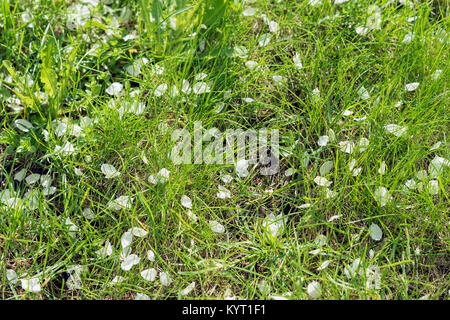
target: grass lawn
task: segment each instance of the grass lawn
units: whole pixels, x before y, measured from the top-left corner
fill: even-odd
[[[0,0],[0,299],[450,299],[449,114],[449,5],[448,1],[385,0],[106,0]],[[245,159],[210,163],[205,155],[214,140],[207,134],[239,129],[245,132],[268,132],[267,141],[278,133],[278,144],[256,162]],[[174,136],[181,130],[193,137],[188,143],[194,156],[189,163],[174,161],[173,152],[180,143]],[[270,175],[263,174],[265,158],[276,164]],[[193,142],[198,134],[204,143],[197,149]],[[199,149],[204,159],[194,158]]]

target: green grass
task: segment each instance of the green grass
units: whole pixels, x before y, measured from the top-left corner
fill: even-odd
[[[153,299],[222,299],[229,296],[241,299],[312,299],[307,287],[316,280],[321,286],[320,299],[449,299],[450,293],[449,169],[446,161],[437,175],[428,169],[437,156],[449,160],[448,73],[449,7],[446,1],[408,2],[352,0],[339,4],[326,0],[314,6],[307,1],[172,0],[106,1],[86,8],[85,17],[72,26],[66,1],[0,1],[0,290],[2,299],[135,299],[139,292]],[[170,157],[173,129],[184,128],[193,133],[194,121],[202,121],[204,129],[278,129],[280,133],[280,171],[272,176],[261,176],[257,167],[245,178],[236,176],[234,165],[175,165]],[[128,271],[121,269],[122,234],[134,226],[149,231],[144,237],[134,237],[130,248],[141,260]],[[199,94],[182,92],[183,80],[189,80],[191,89],[200,73],[205,73],[210,92]],[[39,182],[32,184],[14,177],[23,168],[27,177],[33,173],[51,176],[52,193]],[[327,189],[314,182],[325,160],[334,164],[325,176],[335,197],[327,197]],[[274,238],[264,223],[270,215],[281,216],[285,224]],[[107,204],[121,196],[133,197],[132,206],[114,212]],[[171,172],[167,182],[154,185],[147,179],[164,168]],[[38,278],[41,290],[37,294],[23,288],[20,279]],[[379,186],[388,189],[392,198],[384,207],[375,198]],[[104,163],[114,165],[121,175],[107,180],[100,168]],[[149,61],[132,77],[125,68],[142,57]],[[69,287],[72,266],[82,266],[77,288]],[[189,195],[197,222],[189,218],[188,211],[181,203],[182,195]],[[114,81],[124,85],[120,97],[114,98],[106,92]],[[367,286],[369,270],[375,268],[381,278],[376,286]],[[396,136],[384,128],[392,123],[406,128],[404,135]],[[119,107],[136,106],[140,101],[145,107],[141,113],[121,112]],[[158,273],[154,281],[144,280],[140,272],[153,267]],[[357,259],[362,263],[350,278],[343,270]],[[352,154],[341,151],[342,141],[352,141],[357,145]],[[384,233],[379,241],[372,238],[369,229],[375,223]],[[224,226],[225,233],[213,233],[208,222],[215,220]],[[96,253],[109,241],[114,251],[103,258]],[[230,199],[217,198],[219,184],[231,191]],[[330,128],[336,135],[324,146],[318,145],[319,136],[330,135]],[[55,152],[68,143],[74,147],[73,155]],[[155,95],[155,88],[166,83],[169,89],[161,96]],[[159,273],[168,272],[172,283],[164,286]],[[27,120],[34,127],[22,130],[16,120]],[[265,47],[258,43],[265,33],[272,37]],[[404,188],[410,179],[423,186],[413,189]],[[250,6],[258,10],[252,17],[241,13]],[[82,130],[61,132],[62,123]],[[82,212],[89,207],[96,217],[88,220]],[[362,152],[358,144],[363,137],[370,142]],[[406,84],[419,83],[417,90],[405,91]],[[370,95],[364,100],[358,92],[363,86]],[[193,289],[185,296],[181,291],[194,281]],[[303,67],[296,67],[293,58],[297,52]],[[147,260],[147,250],[154,250],[155,261]],[[234,178],[229,184],[220,179],[227,173]],[[364,35],[355,32],[360,25],[369,29]],[[279,86],[272,77],[281,75],[285,81]],[[383,160],[387,166],[384,175],[378,171]],[[174,85],[180,93],[174,97],[169,94]],[[117,276],[124,277],[121,283],[111,282]],[[292,168],[295,174],[286,177],[285,171]],[[137,38],[125,41],[124,36],[132,34]],[[411,42],[403,41],[408,34],[413,34]],[[20,281],[11,280],[11,269]],[[353,172],[348,169],[353,158],[355,162]],[[71,230],[67,218],[78,227]],[[427,177],[416,176],[426,169]],[[245,65],[254,60],[256,68]],[[325,261],[328,267],[317,270]],[[312,91],[319,89],[317,100]]]

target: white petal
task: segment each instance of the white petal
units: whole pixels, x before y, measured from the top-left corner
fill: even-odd
[[[23,181],[24,177],[25,179],[26,173],[26,169],[23,169],[19,171],[14,175],[14,180],[18,181],[19,182]]]
[[[440,145],[441,146],[442,143],[443,142],[440,141],[436,142],[431,148],[430,146],[430,151],[433,151],[439,149]]]
[[[356,164],[356,159],[351,159],[351,160],[348,165],[350,173],[351,172],[352,172],[354,168],[354,167]]]
[[[67,280],[66,284],[68,289],[71,290],[77,289],[81,289],[82,284],[81,279],[81,273],[85,271],[85,270],[84,266],[78,265],[67,266],[67,273],[69,273],[69,277]]]
[[[170,285],[172,281],[169,274],[166,272],[161,272],[160,274],[160,278],[161,284],[165,286],[169,286]]]
[[[257,9],[250,7],[246,9],[241,13],[245,16],[253,16],[257,11]]]
[[[126,41],[133,40],[139,37],[136,37],[138,36],[131,34],[129,34],[125,36],[124,35],[123,40]]]
[[[242,46],[237,46],[235,47],[234,48],[234,55],[242,59],[246,59],[248,56],[248,49],[246,47]]]
[[[428,171],[431,178],[437,178],[438,176],[443,174],[444,166],[450,166],[450,161],[445,159],[445,158],[437,156],[435,156],[431,161],[428,168]]]
[[[329,180],[324,177],[317,176],[314,180],[315,183],[320,186],[330,186],[332,183],[332,181],[327,181]]]
[[[381,164],[379,170],[378,168],[378,173],[382,175],[384,175],[387,169],[385,161],[384,160]]]
[[[358,147],[359,147],[359,151],[360,153],[365,151],[369,145],[370,143],[370,142],[367,138],[363,137],[362,137],[359,142]]]
[[[82,213],[85,218],[89,219],[93,219],[95,218],[95,214],[94,213],[90,208],[85,208],[87,209],[84,209]]]
[[[354,142],[350,141],[342,141],[339,143],[340,149],[341,151],[347,153],[352,154],[354,150],[355,146]]]
[[[431,76],[432,81],[433,80],[437,80],[440,76],[442,72],[442,70],[441,69],[437,69]]]
[[[199,81],[206,79],[208,76],[208,74],[204,73],[200,73],[196,75],[194,79],[194,80]]]
[[[258,43],[260,47],[264,47],[268,45],[271,40],[272,36],[271,34],[267,33],[265,33],[260,36]]]
[[[40,178],[40,174],[35,174],[34,173],[30,174],[30,175],[26,177],[25,181],[29,184],[31,185],[37,182]]]
[[[245,64],[246,67],[252,70],[255,69],[257,69],[255,68],[259,65],[258,64],[256,61],[248,60],[250,61],[246,61]]]
[[[402,43],[406,43],[406,44],[410,43],[414,38],[416,36],[412,33],[409,33],[405,35],[402,41]]]
[[[428,174],[426,170],[419,170],[416,174],[416,178],[419,180],[424,180],[428,179]]]
[[[132,234],[137,237],[145,237],[148,233],[149,232],[141,228],[137,227],[134,227],[129,230],[129,232],[130,230]]]
[[[322,262],[320,266],[317,269],[318,271],[323,270],[328,267],[328,265],[333,261],[329,260],[325,260],[327,261]]]
[[[317,249],[316,249],[309,251],[309,254],[314,255],[316,255],[322,252],[324,250],[320,248],[319,248]]]
[[[16,284],[18,281],[19,280],[17,275],[15,271],[12,269],[6,269],[6,276],[7,280],[13,284]]]
[[[65,226],[67,226],[69,230],[69,234],[73,236],[75,232],[77,232],[79,230],[77,226],[71,221],[69,217],[67,217],[65,221]]]
[[[267,24],[269,23],[269,20],[266,14],[264,14],[264,13],[260,15],[266,25]],[[255,0],[246,0],[246,2],[254,1],[253,2],[253,3],[257,1]]]
[[[353,115],[353,111],[349,110],[345,110],[343,113],[344,116],[348,116]]]
[[[122,235],[121,240],[121,244],[122,248],[125,248],[131,245],[133,238],[133,233],[129,230]]]
[[[339,218],[341,216],[339,215],[334,215],[328,219],[328,222],[331,222]]]
[[[155,255],[154,251],[150,250],[148,250],[147,253],[147,257],[149,261],[154,262],[155,260]]]
[[[321,146],[326,146],[328,143],[330,139],[329,136],[325,135],[324,136],[320,136],[318,141],[318,145]]]
[[[268,294],[270,291],[270,286],[266,281],[265,279],[261,279],[258,283],[257,288],[258,286],[259,291],[264,295]]]
[[[327,131],[327,133],[329,137],[329,141],[332,142],[336,140],[336,137],[334,132],[330,127]]]
[[[129,254],[121,264],[121,269],[125,271],[129,271],[133,266],[139,263],[140,259],[137,255],[133,254]]]
[[[60,137],[66,133],[67,129],[67,124],[64,122],[58,120],[56,123],[55,134],[59,137]],[[54,121],[53,123],[55,123]]]
[[[105,244],[105,246],[100,249],[96,251],[97,256],[99,256],[101,258],[106,258],[106,257],[111,255],[113,251],[113,248],[109,241],[108,240]]]
[[[362,271],[363,271],[361,267],[361,259],[357,258],[358,259],[355,259],[351,266],[345,266],[344,269],[344,274],[349,278],[353,278],[357,275],[362,275]]]
[[[165,168],[164,168],[160,170],[157,175],[160,177],[167,179],[169,179],[170,173],[170,171]]]
[[[160,97],[165,93],[168,88],[168,85],[166,84],[162,84],[160,85],[156,88],[154,93],[156,97]]]
[[[365,100],[370,98],[369,92],[367,90],[363,85],[362,87],[360,87],[358,91],[358,95],[359,95],[361,99]]]
[[[106,89],[106,93],[112,96],[119,96],[119,95],[123,88],[123,85],[121,83],[115,82],[114,82]]]
[[[158,183],[154,175],[150,175],[148,178],[148,182],[155,185]]]
[[[267,216],[265,220],[263,221],[262,226],[264,229],[264,231],[268,230],[273,238],[280,236],[284,233],[284,219],[282,215],[282,214],[276,216],[272,213]]]
[[[219,191],[217,193],[217,197],[221,199],[231,198],[231,192],[227,189],[224,187],[219,185],[218,187]]]
[[[192,89],[195,94],[198,94],[209,93],[211,89],[207,82],[198,82],[194,84]]]
[[[33,129],[33,125],[29,122],[27,120],[21,119],[17,119],[14,123],[17,128],[24,132],[29,132],[29,130]]]
[[[354,120],[360,122],[358,121],[363,121],[367,119],[367,116],[362,116],[364,117],[355,117],[353,118]]]
[[[181,203],[183,207],[190,209],[192,209],[192,201],[188,196],[184,195],[183,195],[181,199]]]
[[[41,175],[40,180],[41,186],[45,188],[51,185],[52,184],[52,180],[51,176],[47,175]]]
[[[407,128],[406,126],[401,126],[394,124],[389,124],[384,126],[384,129],[390,133],[391,133],[398,137],[403,135],[406,132]]]
[[[353,176],[355,177],[359,175],[362,170],[362,167],[359,167],[353,170]]]
[[[336,197],[338,193],[335,191],[333,191],[328,188],[326,188],[326,198],[328,199]]]
[[[225,183],[227,184],[232,182],[233,179],[231,175],[225,175],[221,177],[221,180]]]
[[[439,191],[439,182],[436,180],[430,180],[428,184],[428,192],[432,195],[437,195]]]
[[[126,247],[122,247],[124,248],[122,249],[120,254],[119,259],[122,261],[126,260],[129,255],[131,255],[132,249],[131,245]]]
[[[108,179],[114,178],[120,176],[121,173],[112,165],[106,163],[101,165],[101,170],[102,172],[106,177]]]
[[[187,212],[186,213],[190,220],[194,221],[192,222],[197,222],[198,220],[198,219],[197,215],[192,212],[192,210],[187,210]]]
[[[278,29],[279,29],[278,24],[276,21],[270,21],[269,24],[269,28],[270,32],[275,33],[277,33]]]
[[[276,85],[281,86],[286,82],[284,81],[286,81],[284,77],[279,75],[275,75],[273,76],[272,77],[272,78],[274,81]]]
[[[389,191],[384,187],[381,187],[381,186],[377,188],[374,193],[374,196],[376,200],[379,204],[382,207],[386,205],[390,199]]]
[[[25,279],[21,279],[21,285],[24,290],[34,293],[39,293],[41,290],[40,281],[38,278],[34,278],[32,279],[27,280]]]
[[[416,184],[415,180],[411,179],[409,181],[408,179],[405,183],[406,188],[410,189],[414,189],[416,188]]]
[[[312,90],[311,96],[312,94],[312,100],[314,101],[318,101],[320,98],[320,92],[319,88],[314,88],[316,89]]]
[[[121,196],[116,199],[115,200],[108,203],[107,208],[114,211],[119,211],[123,209],[131,209],[134,198],[127,196]]]
[[[248,176],[249,172],[248,171],[249,161],[244,159],[238,160],[235,166],[236,173],[239,177],[244,178],[244,177]]]
[[[171,89],[169,91],[170,97],[174,98],[178,96],[179,92],[178,88],[174,85],[173,85]]]
[[[369,289],[380,289],[381,276],[381,272],[380,268],[374,265],[370,265],[366,270],[366,288]]]
[[[318,235],[317,235],[314,241],[314,244],[318,246],[325,246],[327,244],[328,240],[328,239],[325,235],[321,234],[320,234]]]
[[[139,293],[137,293],[135,299],[136,300],[151,300],[149,296],[145,294]]]
[[[186,94],[190,93],[191,89],[190,90],[190,85],[189,81],[185,80],[183,80],[182,83],[182,92]]]
[[[165,69],[164,67],[157,64],[156,64],[152,66],[152,71],[157,75],[162,75],[164,73]]]
[[[112,254],[113,250],[113,248],[110,242],[108,240],[105,244],[106,256],[110,256]]]
[[[284,174],[286,176],[284,177],[289,177],[293,175],[294,173],[294,169],[292,168],[290,168],[286,170]]]
[[[410,92],[416,90],[418,87],[420,83],[416,82],[412,83],[410,83],[405,86],[405,90]]]
[[[180,293],[181,296],[186,296],[195,289],[195,285],[196,285],[195,281],[191,283],[187,286],[187,287],[183,289]]]
[[[111,279],[111,284],[117,284],[122,282],[126,279],[124,277],[120,276],[116,276],[112,281]]]
[[[57,190],[56,187],[51,186],[43,188],[43,190],[42,190],[44,195],[47,196],[53,195],[56,191]]]
[[[75,154],[75,149],[73,145],[69,142],[66,142],[64,146],[62,147],[58,145],[55,146],[54,153],[57,154],[66,155],[70,155]]]
[[[80,177],[83,176],[83,172],[78,168],[74,168],[74,171],[75,175],[80,176]]]
[[[369,29],[365,27],[359,26],[358,25],[355,29],[356,33],[360,35],[365,35],[368,31]]]
[[[321,176],[325,176],[327,174],[333,169],[334,165],[333,161],[328,160],[330,161],[325,161],[321,166],[319,170]]]
[[[298,68],[302,68],[303,67],[300,56],[298,53],[296,53],[293,58],[294,65]]]

